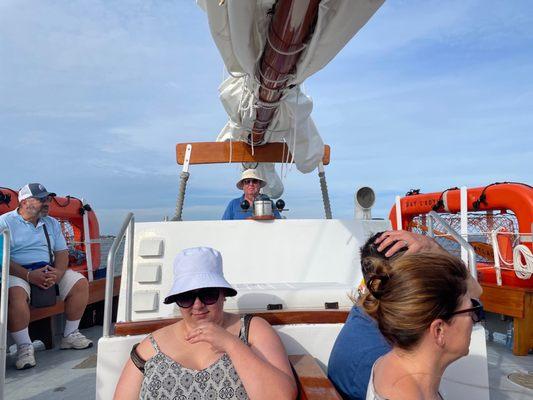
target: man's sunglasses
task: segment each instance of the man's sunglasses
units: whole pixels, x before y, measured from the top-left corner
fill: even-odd
[[[220,288],[217,287],[213,288],[205,288],[189,291],[176,295],[175,300],[178,306],[184,308],[188,308],[192,307],[197,298],[205,305],[210,305],[214,304],[218,301],[220,294]]]
[[[244,185],[254,184],[258,184],[260,181],[257,179],[245,179],[242,181]]]
[[[35,197],[34,198],[36,199],[42,203],[43,203],[47,202],[51,200],[51,196],[47,196],[43,198]]]
[[[455,315],[469,312],[472,319],[474,323],[477,323],[485,319],[485,315],[484,310],[482,305],[479,301],[475,299],[471,299],[472,305],[472,307],[467,309],[456,311],[448,315],[450,316],[450,317]]]

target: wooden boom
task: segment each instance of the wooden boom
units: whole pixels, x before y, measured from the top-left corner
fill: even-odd
[[[197,142],[193,143],[180,143],[176,145],[176,160],[179,165],[183,165],[187,144],[192,144],[192,149],[189,164],[237,163],[248,162],[272,162],[279,163],[292,160],[292,156],[289,151],[288,146],[284,143],[270,143],[253,148],[244,142]],[[325,145],[322,161],[324,165],[328,165],[330,161],[330,146]]]

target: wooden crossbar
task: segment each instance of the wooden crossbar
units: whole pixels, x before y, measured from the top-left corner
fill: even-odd
[[[264,145],[254,147],[252,152],[252,147],[244,142],[193,142],[189,143],[178,143],[176,146],[176,160],[179,165],[183,165],[186,148],[188,144],[192,144],[192,150],[189,164],[207,164],[220,163],[267,162],[280,163],[292,159],[288,146],[284,143],[268,143]],[[328,165],[330,161],[330,145],[325,145],[322,161],[324,165]]]
[[[251,312],[249,313],[263,318],[268,321],[271,325],[306,324],[344,323],[348,315],[348,311],[340,310],[318,310],[314,311],[273,311]],[[115,330],[114,334],[117,336],[148,334],[173,323],[177,322],[180,318],[165,318],[145,321],[125,322],[117,322],[115,325]]]

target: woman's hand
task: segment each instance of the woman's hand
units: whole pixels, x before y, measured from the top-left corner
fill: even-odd
[[[414,254],[422,252],[432,252],[449,254],[434,240],[424,235],[414,233],[409,231],[401,230],[396,230],[394,231],[385,231],[380,237],[375,240],[375,244],[379,244],[378,251],[382,251],[390,245],[393,244],[391,248],[385,253],[385,256],[389,257],[393,255],[402,248],[407,247],[405,254]]]
[[[206,322],[200,324],[185,335],[185,340],[191,344],[202,342],[206,342],[210,344],[213,350],[217,353],[229,352],[232,347],[241,342],[239,338],[229,332],[219,325],[212,322]]]

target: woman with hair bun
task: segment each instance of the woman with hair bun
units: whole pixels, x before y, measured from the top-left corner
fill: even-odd
[[[375,319],[369,317],[362,306],[362,299],[354,299],[354,305],[334,345],[328,364],[328,376],[344,399],[351,400],[361,400],[366,398],[367,389],[372,368],[376,360],[390,351],[392,347],[388,340],[380,332]],[[425,236],[406,231],[387,231],[378,233],[369,238],[360,250],[361,266],[366,282],[371,282],[373,286],[378,284],[377,276],[373,281],[371,274],[393,268],[397,265],[394,260],[414,254],[427,253],[437,255],[450,256],[434,240]],[[481,293],[481,288],[475,280],[468,278],[467,282],[469,297],[478,298]],[[381,263],[388,263],[380,268],[376,266]]]
[[[372,256],[365,258],[363,265],[367,291],[361,302],[364,311],[377,322],[380,331],[393,349],[375,362],[370,377],[366,400],[425,399],[443,399],[438,390],[442,375],[447,367],[456,360],[468,354],[473,324],[482,320],[482,305],[468,295],[469,274],[464,264],[457,258],[443,254],[422,253],[392,258],[388,260]]]

